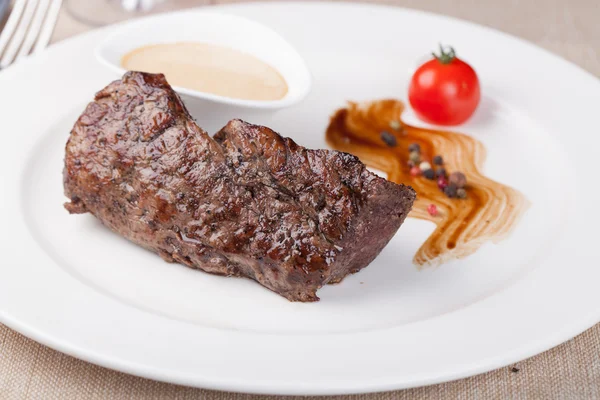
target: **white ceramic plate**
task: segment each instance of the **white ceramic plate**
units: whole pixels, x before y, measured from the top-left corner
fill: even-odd
[[[488,244],[471,257],[420,272],[411,264],[412,256],[434,226],[410,218],[375,262],[362,272],[320,291],[321,303],[293,304],[248,280],[217,277],[167,263],[106,230],[90,215],[70,216],[63,208],[61,171],[64,146],[73,122],[94,94],[115,76],[93,58],[93,48],[111,33],[111,28],[76,37],[0,73],[0,104],[3,139],[0,149],[0,207],[3,211],[0,247],[3,255],[0,267],[0,321],[34,339],[66,353],[111,368],[159,380],[223,390],[285,394],[327,394],[389,390],[446,381],[494,369],[547,350],[593,325],[600,320],[600,272],[597,248],[599,186],[594,175],[600,139],[597,134],[597,107],[600,102],[600,82],[586,72],[536,47],[496,31],[449,18],[395,8],[358,5],[297,3],[293,4],[249,4],[222,8],[227,12],[249,17],[274,29],[298,49],[314,76],[313,90],[305,100],[292,108],[270,113],[194,104],[191,111],[202,126],[213,132],[233,116],[268,125],[308,147],[324,147],[323,133],[330,114],[347,100],[366,100],[391,96],[403,98],[415,63],[443,40],[476,67],[483,85],[483,101],[475,117],[459,129],[480,139],[489,151],[485,173],[522,191],[533,204],[511,237],[496,245]]]

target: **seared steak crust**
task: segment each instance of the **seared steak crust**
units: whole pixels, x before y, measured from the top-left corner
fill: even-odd
[[[196,124],[177,95],[161,75],[130,72],[100,91],[75,124],[66,147],[64,178],[65,195],[71,200],[64,206],[72,213],[90,212],[115,232],[156,253],[169,262],[176,262],[214,274],[248,277],[292,301],[317,301],[316,291],[325,284],[336,282],[368,265],[393,236],[411,209],[416,194],[411,188],[392,183],[369,172],[355,156],[335,151],[307,149],[265,127],[249,124],[240,120],[232,120],[212,138]]]

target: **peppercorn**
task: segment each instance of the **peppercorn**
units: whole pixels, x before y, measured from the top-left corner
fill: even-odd
[[[425,161],[424,161],[420,163],[419,168],[424,171],[430,169],[431,169],[431,164],[429,162]]]
[[[438,213],[437,206],[434,204],[430,204],[427,208],[428,213],[432,216],[436,216]]]
[[[410,169],[410,175],[413,176],[417,176],[421,174],[421,169],[420,171],[419,167],[415,166]]]
[[[434,180],[435,178],[435,173],[433,169],[429,168],[430,169],[423,170],[423,173],[422,171],[424,177],[430,180]]]
[[[433,163],[436,165],[443,165],[443,158],[439,155],[435,155],[433,159]]]
[[[459,172],[454,172],[450,174],[449,181],[452,184],[456,185],[457,188],[461,188],[465,187],[467,182],[466,177],[463,173]]]
[[[421,151],[420,145],[417,143],[411,143],[408,148],[409,152],[415,152],[420,153]]]
[[[417,163],[420,161],[420,153],[419,153],[415,151],[411,151],[410,156],[409,154],[409,159],[414,162]]]
[[[391,128],[395,130],[399,130],[401,129],[401,125],[399,121],[393,120],[389,122],[389,124]]]
[[[438,178],[437,183],[438,187],[443,191],[448,185],[448,180],[446,179],[447,178],[443,176]]]
[[[436,176],[439,177],[446,177],[447,175],[446,169],[442,167],[436,169]]]
[[[456,197],[458,188],[457,187],[454,183],[449,183],[448,186],[445,187],[444,192],[445,193],[447,197],[452,198]]]
[[[458,188],[457,191],[457,197],[461,199],[465,199],[467,197],[467,193],[465,189],[463,188]]]
[[[382,140],[387,146],[392,147],[398,146],[397,145],[397,141],[396,137],[389,132],[387,131],[382,131],[380,135],[380,136]]]

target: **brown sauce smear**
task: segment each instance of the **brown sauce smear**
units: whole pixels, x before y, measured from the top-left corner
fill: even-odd
[[[487,155],[483,144],[472,137],[459,133],[414,127],[405,123],[400,119],[405,105],[398,100],[382,100],[363,104],[349,103],[348,107],[337,111],[332,118],[326,133],[327,144],[338,150],[348,152],[357,156],[367,165],[387,173],[390,181],[411,185],[417,191],[417,199],[409,217],[432,221],[438,226],[414,256],[413,262],[418,266],[437,265],[452,259],[465,257],[473,253],[486,241],[498,242],[507,236],[529,205],[528,201],[519,191],[485,177],[480,173]],[[437,180],[429,180],[422,176],[412,177],[409,172],[408,161],[408,147],[412,142],[421,145],[421,159],[430,161],[436,154],[444,157],[444,167],[448,172],[459,171],[465,174],[468,182],[466,199],[449,198],[437,187]],[[381,131],[387,131],[396,137],[398,146],[388,147],[381,138]],[[431,203],[438,207],[438,215],[432,217],[426,209]]]

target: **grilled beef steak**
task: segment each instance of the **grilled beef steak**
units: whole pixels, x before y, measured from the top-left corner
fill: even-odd
[[[325,284],[338,282],[350,273],[356,272],[370,263],[394,235],[411,209],[416,194],[411,188],[392,183],[373,174],[353,155],[330,150],[308,150],[264,127],[233,119],[212,138],[195,123],[176,94],[162,75],[129,72],[99,92],[75,124],[66,147],[64,178],[65,195],[71,200],[65,206],[70,213],[92,213],[111,229],[130,240],[158,254],[164,259],[215,274],[248,277],[292,301],[317,301],[316,291]]]

